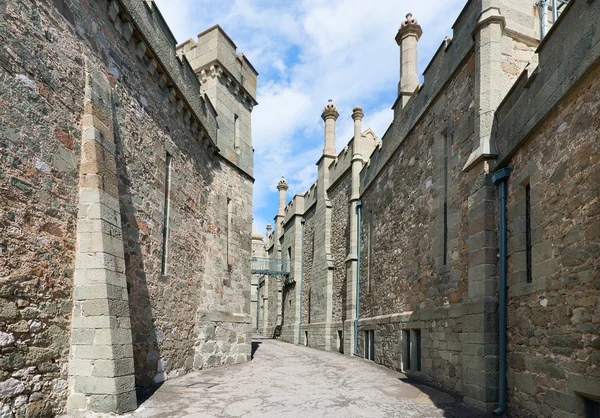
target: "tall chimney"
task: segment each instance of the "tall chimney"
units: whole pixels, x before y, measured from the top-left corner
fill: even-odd
[[[418,41],[422,34],[422,30],[416,19],[415,20],[410,12],[402,23],[395,38],[397,43],[400,47],[400,79],[398,93],[402,100],[402,107],[404,107],[418,86],[419,80],[417,70],[418,56],[417,49]]]
[[[278,183],[277,188],[279,192],[279,206],[277,216],[285,216],[286,196],[286,191],[287,191],[289,187],[283,176],[282,177]]]
[[[362,121],[364,114],[362,111],[362,107],[357,106],[353,109],[352,118],[354,121],[354,148],[353,153],[355,156],[358,155],[364,158],[362,146],[361,119]]]
[[[321,116],[325,123],[325,141],[323,155],[334,158],[336,157],[335,140],[335,122],[339,116],[337,109],[337,107],[333,104],[331,98],[324,108],[323,112]]]

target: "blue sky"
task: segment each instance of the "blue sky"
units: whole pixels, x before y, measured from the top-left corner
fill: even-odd
[[[423,71],[446,35],[452,36],[452,25],[467,0],[368,0],[155,0],[180,44],[218,22],[259,72],[257,105],[252,112],[252,132],[255,155],[254,222],[257,229],[263,233],[267,221],[272,221],[277,211],[277,183],[282,174],[289,183],[288,202],[295,193],[303,193],[317,178],[316,164],[323,148],[323,123],[320,117],[324,104],[331,98],[337,106],[340,114],[336,127],[336,145],[338,153],[353,135],[353,124],[350,116],[353,106],[361,105],[365,114],[363,129],[370,127],[380,138],[391,123],[393,114],[390,109],[397,96],[397,86],[399,79],[399,49],[394,39],[398,28],[410,11],[422,26],[423,35],[419,43],[419,74]]]

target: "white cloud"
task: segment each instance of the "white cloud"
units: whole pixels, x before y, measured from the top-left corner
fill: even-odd
[[[451,35],[451,27],[466,0],[423,0],[419,2],[380,0],[329,0],[301,0],[290,2],[272,0],[156,0],[162,12],[180,42],[216,23],[220,24],[259,71],[258,98],[259,105],[253,111],[253,141],[255,149],[255,176],[254,203],[256,222],[264,226],[264,219],[272,219],[277,209],[276,183],[283,174],[290,185],[288,197],[305,191],[316,179],[316,162],[323,148],[323,129],[320,117],[323,106],[331,97],[339,108],[336,146],[339,151],[353,136],[352,107],[361,105],[365,114],[363,130],[369,127],[381,138],[392,120],[391,104],[396,100],[399,77],[399,50],[394,38],[401,23],[409,10],[419,20],[424,32],[419,44],[419,67],[422,71],[446,35]]]

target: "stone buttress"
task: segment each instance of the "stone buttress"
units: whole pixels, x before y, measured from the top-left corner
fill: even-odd
[[[82,118],[82,133],[77,232],[76,265],[74,280],[72,323],[72,341],[69,359],[69,394],[67,409],[70,414],[77,415],[87,410],[121,413],[133,410],[137,407],[135,390],[133,354],[120,213],[113,128],[111,87],[105,75],[89,59],[86,63],[84,114]]]

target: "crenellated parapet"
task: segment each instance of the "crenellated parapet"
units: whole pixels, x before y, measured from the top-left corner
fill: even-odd
[[[197,138],[200,143],[208,149],[218,152],[219,150],[216,144],[217,132],[217,123],[216,116],[209,98],[204,94],[200,94],[200,85],[191,67],[185,58],[178,57],[175,48],[176,42],[154,1],[116,0],[110,0],[107,4],[107,13],[109,19],[137,59],[146,69],[150,78],[156,80],[158,86],[168,98],[174,114],[178,114],[189,128],[191,135]]]
[[[493,111],[500,103],[500,98],[509,91],[521,71],[535,55],[535,49],[539,44],[539,24],[530,3],[517,0],[494,0],[489,2],[481,0],[470,0],[460,13],[453,26],[453,35],[445,37],[423,73],[423,81],[417,85],[413,92],[409,89],[401,90],[394,105],[394,121],[382,138],[382,143],[373,154],[361,174],[361,193],[369,188],[401,144],[430,108],[436,104],[438,98],[452,80],[458,70],[472,60],[468,76],[473,77],[476,91],[474,107],[479,109],[475,122],[476,133],[469,165],[492,156],[489,140],[493,121]],[[419,24],[412,15],[401,23],[396,41],[401,43],[410,34],[415,44],[420,32],[414,27]],[[412,80],[417,72],[415,59],[408,64],[402,54],[400,87],[405,69],[410,69]],[[486,52],[495,57],[492,61],[486,58]]]

